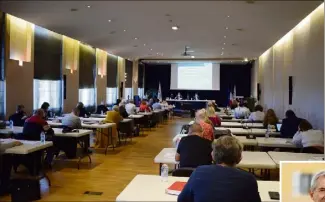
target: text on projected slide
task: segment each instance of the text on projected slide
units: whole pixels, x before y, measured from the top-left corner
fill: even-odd
[[[180,89],[186,89],[205,90],[211,90],[213,89],[212,82],[212,74],[213,76],[212,68],[212,64],[210,63],[204,63],[204,65],[183,66],[178,66],[178,73],[177,88]]]

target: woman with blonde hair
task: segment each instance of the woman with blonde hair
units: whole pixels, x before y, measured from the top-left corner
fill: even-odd
[[[195,119],[196,123],[200,124],[203,130],[202,137],[207,139],[211,141],[214,139],[213,126],[212,122],[210,121],[208,117],[205,109],[200,109],[202,110],[198,110],[196,113]]]
[[[208,105],[206,112],[208,119],[212,122],[213,126],[217,127],[221,125],[221,120],[216,114],[213,103],[211,102],[209,102]]]
[[[265,115],[263,123],[264,128],[266,128],[269,126],[267,125],[271,125],[275,126],[278,122],[279,121],[273,109],[268,109]]]

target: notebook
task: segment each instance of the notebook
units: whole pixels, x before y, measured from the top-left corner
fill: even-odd
[[[171,186],[166,189],[166,193],[172,195],[176,195],[178,196],[181,192],[186,184],[186,182],[183,182],[178,181],[174,182]]]

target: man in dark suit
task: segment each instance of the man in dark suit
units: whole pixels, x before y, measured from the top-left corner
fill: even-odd
[[[18,105],[16,109],[16,113],[14,114],[9,117],[9,121],[12,121],[14,126],[24,126],[24,123],[27,117],[25,112],[24,111],[24,105]]]
[[[241,155],[243,147],[236,137],[229,136],[223,136],[215,140],[214,139],[212,156],[216,164],[214,165],[206,165],[198,167],[192,174],[178,198],[178,202],[214,202],[218,201],[223,202],[261,202],[258,190],[257,182],[253,175],[247,172],[239,170],[235,167],[240,161],[242,157]]]
[[[282,139],[283,138],[292,138],[298,130],[298,127],[302,119],[297,117],[293,111],[291,110],[287,110],[285,116],[286,114],[286,118],[282,120],[282,125],[280,130]]]

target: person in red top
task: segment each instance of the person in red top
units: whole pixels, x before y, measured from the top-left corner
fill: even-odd
[[[43,110],[41,109],[39,109],[35,111],[33,116],[27,119],[24,124],[23,131],[23,139],[30,140],[40,140],[40,136],[41,132],[49,131],[50,127],[48,124],[44,119],[45,114]]]
[[[214,134],[212,125],[213,125],[211,121],[209,119],[206,114],[206,110],[205,109],[201,109],[196,112],[196,118],[195,116],[196,123],[200,124],[203,130],[202,137],[211,141],[214,140]]]
[[[217,115],[213,106],[213,103],[211,102],[209,102],[208,105],[206,112],[208,117],[213,124],[214,127],[218,127],[221,126],[221,120]]]
[[[140,106],[139,109],[140,112],[150,112],[151,110],[149,106],[147,105],[146,101],[142,101]]]

